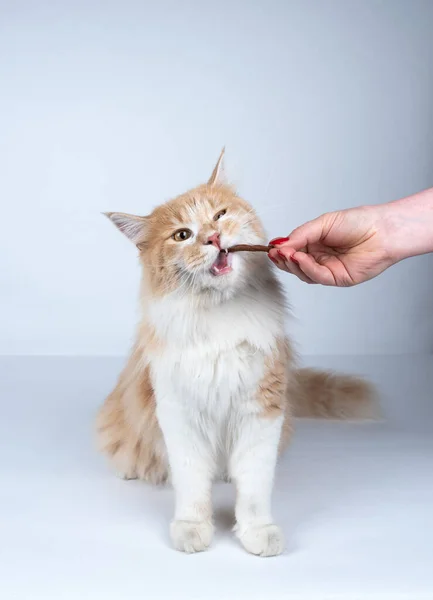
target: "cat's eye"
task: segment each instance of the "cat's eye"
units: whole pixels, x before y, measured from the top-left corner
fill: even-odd
[[[216,221],[220,219],[222,217],[228,212],[226,211],[228,210],[224,209],[220,211],[214,216],[214,221]]]
[[[183,229],[176,231],[172,236],[173,239],[178,242],[184,241],[188,239],[192,236],[192,232],[188,229]]]

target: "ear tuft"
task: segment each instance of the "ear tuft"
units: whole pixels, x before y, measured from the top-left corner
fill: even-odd
[[[109,218],[123,234],[131,240],[135,245],[145,240],[148,221],[148,218],[124,213],[114,212],[106,212],[102,213]]]
[[[220,184],[225,183],[224,170],[224,163],[225,147],[223,147],[217,162],[210,177],[208,181],[208,185],[216,185]]]

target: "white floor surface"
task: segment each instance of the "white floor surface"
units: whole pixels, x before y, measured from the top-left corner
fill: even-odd
[[[5,600],[46,600],[213,599],[272,600],[282,598],[330,600],[390,599],[433,600],[433,356],[392,357],[316,357],[306,363],[366,374],[380,387],[386,422],[366,425],[300,421],[292,445],[278,467],[273,510],[287,537],[287,550],[280,558],[262,559],[245,554],[231,533],[234,493],[229,484],[216,484],[214,493],[217,535],[209,552],[186,556],[171,549],[167,531],[173,507],[173,494],[170,488],[153,488],[141,482],[116,479],[93,447],[93,420],[95,411],[116,379],[123,360],[112,358],[0,358],[0,599]]]

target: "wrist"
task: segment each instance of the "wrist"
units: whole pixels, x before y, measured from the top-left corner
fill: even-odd
[[[433,252],[433,188],[408,197],[376,207],[378,214],[378,227],[381,232],[384,246],[389,256],[390,260],[394,263],[409,257]]]

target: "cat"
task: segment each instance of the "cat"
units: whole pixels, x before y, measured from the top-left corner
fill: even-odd
[[[271,511],[271,496],[277,456],[290,441],[294,417],[355,418],[375,418],[374,389],[362,379],[297,368],[294,351],[285,333],[286,301],[272,264],[265,254],[248,252],[229,254],[223,251],[233,244],[264,244],[265,235],[261,222],[250,205],[239,197],[223,176],[223,150],[208,182],[158,207],[147,217],[118,213],[106,213],[112,222],[138,247],[142,271],[140,301],[142,316],[133,350],[114,390],[107,398],[98,415],[97,428],[100,449],[108,455],[115,470],[125,479],[138,478],[157,484],[170,480],[175,490],[175,513],[169,530],[174,547],[187,553],[208,549],[213,535],[211,488],[213,480],[220,477],[234,481],[237,494],[235,510],[237,536],[247,552],[262,556],[278,556],[284,549],[283,532],[274,522]]]

